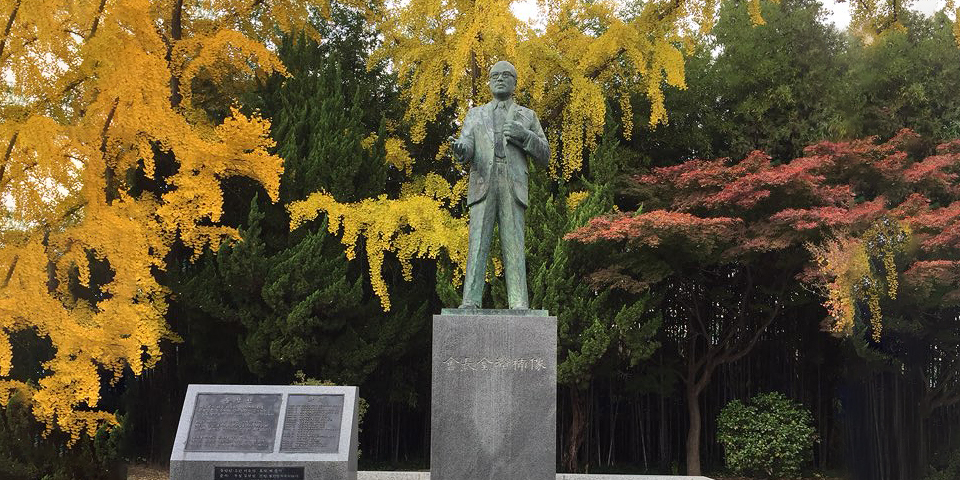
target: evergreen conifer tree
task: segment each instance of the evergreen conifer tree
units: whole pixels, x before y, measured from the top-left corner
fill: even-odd
[[[387,184],[383,123],[369,112],[386,112],[391,97],[370,92],[389,92],[390,87],[370,84],[388,79],[377,69],[366,75],[343,77],[342,69],[364,64],[365,46],[362,29],[351,32],[340,31],[331,45],[320,45],[303,37],[284,39],[279,52],[292,77],[284,79],[275,77],[265,82],[259,96],[247,102],[271,117],[277,154],[286,162],[280,190],[280,202],[272,205],[257,194],[249,204],[241,232],[242,241],[224,245],[217,255],[207,254],[197,270],[183,278],[181,300],[219,321],[242,324],[237,342],[249,369],[260,378],[293,378],[293,372],[302,371],[308,376],[357,386],[393,352],[399,356],[418,327],[405,320],[413,316],[405,303],[389,315],[381,311],[364,279],[365,259],[347,260],[343,246],[328,230],[325,215],[291,233],[285,204],[322,189],[340,201],[353,202],[385,192]],[[409,304],[425,319],[426,311],[421,299]],[[334,13],[347,26],[353,13],[345,10]]]

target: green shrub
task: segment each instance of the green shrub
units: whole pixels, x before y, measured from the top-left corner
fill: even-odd
[[[801,466],[810,456],[815,437],[810,413],[798,404],[778,392],[755,395],[748,404],[737,400],[729,402],[722,410],[718,419],[718,439],[723,446],[726,465],[734,474],[761,476],[768,478],[795,477],[799,475]]]
[[[55,431],[44,436],[44,426],[34,419],[29,401],[16,392],[5,407],[0,407],[0,479],[7,480],[114,480],[126,478],[126,471],[120,450],[124,440],[125,424],[123,416],[118,417],[122,426],[112,429],[101,428],[93,438],[84,435],[73,445],[68,447],[68,438],[65,434]]]
[[[927,477],[927,480],[955,480],[960,478],[960,449],[956,449],[951,455],[948,460],[946,465],[940,470],[937,470]]]

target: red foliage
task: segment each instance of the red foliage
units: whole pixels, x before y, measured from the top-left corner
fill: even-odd
[[[929,252],[933,252],[939,250],[955,249],[960,241],[960,224],[954,222],[946,227],[937,234],[922,242],[923,249]]]
[[[904,167],[908,162],[908,153],[899,151],[886,156],[883,158],[875,162],[874,164],[880,174],[885,178],[891,180],[895,180],[904,172]]]
[[[914,298],[931,299],[941,306],[956,305],[960,302],[960,260],[929,260],[915,262],[903,273],[903,283],[905,287],[911,290]],[[935,295],[936,290],[943,293]]]
[[[701,246],[721,243],[736,235],[743,223],[738,219],[721,217],[711,218],[703,218],[683,212],[674,212],[662,210],[656,210],[637,215],[623,214],[594,218],[585,226],[567,235],[567,239],[588,243],[603,240],[628,240],[632,243],[652,247],[658,246],[666,239],[685,240]]]
[[[890,210],[895,218],[908,218],[916,216],[929,209],[930,200],[922,194],[918,193],[911,193],[905,200],[895,207]]]
[[[893,139],[879,145],[874,137],[846,142],[821,142],[805,148],[805,156],[779,165],[761,152],[753,152],[737,163],[728,159],[688,161],[679,165],[654,169],[647,174],[636,176],[628,193],[637,194],[650,211],[638,214],[624,213],[596,218],[566,237],[583,243],[606,242],[627,242],[633,252],[643,251],[676,267],[703,264],[705,255],[713,255],[708,261],[719,263],[751,261],[750,254],[791,249],[799,265],[811,265],[805,243],[819,243],[831,238],[859,235],[884,216],[909,224],[920,248],[904,265],[905,282],[918,288],[935,278],[956,280],[960,273],[960,139],[939,145],[935,155],[917,159],[922,146],[916,133],[902,129]]]
[[[954,223],[960,216],[960,201],[953,203],[949,206],[933,210],[929,210],[929,204],[925,204],[926,208],[907,218],[907,220],[915,229],[934,232],[941,230]]]
[[[937,152],[941,154],[960,153],[960,140],[952,140],[952,141],[941,144],[937,146]]]
[[[755,160],[759,156],[759,152],[755,152],[743,162],[750,162],[750,168],[737,169],[736,178],[724,186],[719,192],[706,198],[704,204],[709,207],[719,207],[730,204],[745,209],[753,208],[758,202],[771,196],[775,189],[788,194],[817,196],[817,186],[824,180],[823,176],[815,173],[822,167],[821,157],[802,158],[787,164],[772,167],[768,157],[763,156],[763,163]],[[830,198],[835,197],[835,192],[831,192]]]
[[[865,228],[887,212],[885,197],[878,197],[873,200],[854,205],[848,208],[832,206],[803,209],[786,209],[776,213],[769,218],[774,223],[779,223],[799,231],[818,229],[828,229],[835,232],[839,229],[849,229],[853,227]]]
[[[960,154],[943,154],[928,157],[922,161],[916,163],[903,171],[904,178],[907,182],[916,184],[923,182],[928,182],[933,186],[945,189],[956,185],[957,173],[950,171],[960,165]]]
[[[869,138],[855,140],[847,142],[833,142],[825,141],[809,146],[804,149],[804,153],[809,156],[823,156],[833,158],[848,158],[853,159],[860,158],[877,150],[876,137],[867,137]]]
[[[921,248],[927,252],[935,252],[940,251],[944,253],[955,251],[960,243],[960,200],[945,207],[931,210],[928,205],[924,205],[926,208],[916,210],[910,215],[904,217],[906,221],[913,229],[920,241]]]

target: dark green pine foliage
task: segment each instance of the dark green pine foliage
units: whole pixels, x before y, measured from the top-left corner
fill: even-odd
[[[262,378],[278,375],[292,378],[291,372],[299,369],[314,375],[322,374],[340,381],[353,380],[347,366],[336,363],[351,363],[351,359],[340,351],[339,361],[331,365],[325,357],[333,352],[320,344],[337,341],[341,349],[350,350],[352,345],[342,335],[351,335],[343,329],[359,309],[363,294],[362,283],[356,274],[350,275],[348,263],[336,241],[320,228],[291,239],[289,247],[273,251],[264,240],[264,215],[256,197],[251,203],[248,226],[240,230],[243,241],[223,246],[215,257],[209,254],[202,260],[200,270],[185,282],[182,296],[200,310],[224,322],[239,322],[242,326],[238,342],[250,371]]]
[[[377,140],[371,148],[364,148],[362,140],[371,133],[363,123],[363,116],[373,105],[362,96],[365,89],[356,84],[365,78],[345,80],[336,56],[330,56],[318,65],[299,65],[298,74],[284,82],[275,94],[269,91],[264,94],[279,105],[279,109],[273,116],[272,136],[278,141],[277,154],[285,160],[285,169],[281,184],[280,204],[302,199],[321,188],[341,202],[353,202],[383,192],[386,176],[383,143],[385,136],[381,125]],[[311,58],[308,52],[317,50],[317,45],[301,38],[295,42],[285,41],[284,50],[296,61]]]
[[[302,371],[308,376],[348,384],[361,384],[382,363],[400,355],[418,329],[403,320],[412,316],[427,318],[424,304],[398,302],[394,312],[384,315],[365,281],[366,260],[361,255],[349,262],[338,239],[329,233],[325,216],[292,232],[283,205],[323,189],[341,201],[355,201],[384,192],[387,175],[382,128],[377,142],[365,147],[362,140],[383,125],[378,118],[364,121],[369,111],[386,111],[369,93],[384,89],[365,83],[386,78],[374,75],[346,78],[341,74],[347,56],[363,54],[363,50],[328,50],[302,38],[284,41],[280,52],[292,76],[284,81],[272,79],[265,84],[258,107],[271,115],[278,154],[286,160],[278,205],[268,203],[261,194],[252,198],[241,232],[242,241],[224,245],[216,255],[208,252],[195,273],[184,279],[180,295],[183,302],[220,321],[242,325],[237,342],[251,372],[262,378],[293,378],[293,372]],[[348,46],[360,43],[340,42]]]

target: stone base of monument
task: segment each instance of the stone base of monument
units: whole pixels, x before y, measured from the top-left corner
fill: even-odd
[[[189,385],[170,461],[170,480],[357,480],[357,387],[324,386],[195,385]]]
[[[657,475],[628,475],[606,474],[571,474],[561,473],[555,475],[555,480],[712,480],[702,476],[679,476]],[[431,472],[404,471],[360,471],[358,474],[358,480],[431,480]]]
[[[433,318],[431,444],[431,478],[435,480],[555,480],[557,319],[540,310],[445,309]]]
[[[274,480],[347,479],[354,480],[358,479],[356,471],[350,472],[345,463],[316,462],[307,460],[301,461],[248,461],[234,462],[218,460],[208,461],[186,461],[175,464],[171,461],[170,474],[170,479],[209,480],[246,480],[251,479]]]

